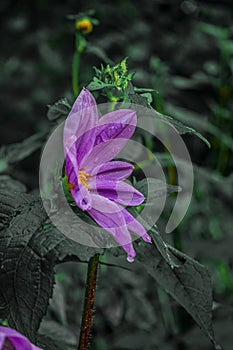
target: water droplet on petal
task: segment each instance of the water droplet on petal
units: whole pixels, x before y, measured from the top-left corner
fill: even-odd
[[[129,255],[128,254],[127,261],[131,263],[134,262],[134,257],[133,257]]]

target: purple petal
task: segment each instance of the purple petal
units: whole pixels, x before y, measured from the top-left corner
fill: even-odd
[[[88,89],[85,88],[84,87],[75,101],[68,116],[68,118],[73,114],[77,113],[84,109],[88,109],[89,107],[96,106],[96,102],[93,96]],[[97,115],[98,117],[98,114]]]
[[[14,336],[10,337],[7,337],[11,340],[10,341],[15,348],[17,350],[31,350],[32,348],[31,344],[28,340],[28,339],[21,336]]]
[[[126,162],[118,161],[113,161],[105,163],[98,167],[92,172],[93,178],[95,177],[94,181],[97,181],[97,179],[101,179],[106,181],[111,180],[119,181],[120,180],[124,180],[129,177],[135,167],[131,164]]]
[[[104,139],[103,141],[109,140],[111,138],[116,136],[114,135],[119,135],[119,132],[124,132],[125,125],[126,126],[128,126],[128,132],[130,136],[126,138],[130,138],[134,132],[137,122],[136,112],[132,110],[126,109],[120,109],[122,110],[117,110],[106,114],[102,117],[100,119],[98,125],[99,123],[99,128],[98,132],[96,136],[101,135],[103,135]],[[105,130],[106,126],[107,126],[110,125],[110,129]],[[111,125],[115,125],[116,129],[112,128],[111,129]],[[103,131],[107,131],[104,134]],[[123,136],[118,136],[121,137]]]
[[[78,186],[78,166],[76,160],[74,156],[72,158],[72,162],[70,158],[71,154],[70,153],[68,157],[68,154],[66,157],[65,172],[67,176],[68,180],[68,182],[76,186]]]
[[[132,241],[132,237],[131,239],[130,233],[128,237],[130,237],[131,241],[130,242],[125,244],[125,239],[126,233],[122,231],[122,228],[116,228],[114,233],[112,233],[117,242],[120,244],[127,254],[127,258],[128,262],[132,263],[133,262],[136,255],[136,253],[133,246]],[[109,232],[111,233],[110,230]]]
[[[70,190],[71,194],[75,201],[78,207],[84,211],[85,211],[91,208],[92,206],[92,196],[86,188],[81,184],[80,183],[77,187]]]
[[[92,205],[91,209],[88,210],[88,212],[95,220],[100,226],[106,229],[126,226],[125,220],[123,215],[122,214],[122,208],[118,205],[104,197],[100,196],[97,194],[91,194],[92,201]]]
[[[147,233],[144,227],[125,209],[123,209],[122,212],[124,216],[127,226],[129,230],[135,233],[139,236],[142,237],[145,242],[150,243],[152,242],[151,238]]]
[[[107,180],[100,178],[91,178],[90,182],[89,183],[89,190],[93,193],[99,194],[100,195],[113,201],[126,206],[136,206],[140,204],[144,201],[144,196],[132,186],[122,181],[117,181],[119,182]]]
[[[120,152],[122,148],[122,144],[125,145],[125,140],[121,139],[114,139],[116,140],[112,140],[105,142],[101,143],[93,148],[90,154],[81,161],[80,167],[85,168],[86,173],[92,173],[96,167],[97,167],[111,160]],[[122,140],[123,142],[120,141]]]
[[[0,330],[0,348],[1,350],[5,341],[5,335],[3,332],[2,334]]]
[[[32,350],[33,348],[33,346],[25,336],[24,338],[24,336],[13,329],[7,327],[1,326],[0,327],[0,339],[3,339],[3,337],[7,338],[12,344],[15,348],[17,350]],[[34,346],[34,349],[42,350],[38,348]],[[0,343],[0,345],[1,345],[3,346],[4,345]],[[1,346],[0,348],[1,350]]]
[[[94,144],[95,140],[96,129],[98,122],[98,113],[97,106],[95,100],[92,95],[87,89],[83,89],[74,104],[65,123],[64,132],[64,145],[65,155],[69,153],[72,146],[76,149],[77,159],[78,164],[84,156],[90,152]]]
[[[85,167],[91,172],[98,166],[113,159],[122,149],[126,144],[134,132],[137,120],[136,113],[132,110],[118,110],[105,115],[101,118],[99,122],[99,126],[96,132],[96,138],[94,147],[90,153],[85,157],[83,159],[81,163],[81,167]]]
[[[105,198],[97,195],[92,195],[92,205],[93,205],[92,209],[88,210],[89,215],[102,227],[106,230],[111,233],[116,240],[123,248],[127,252],[128,256],[128,261],[132,263],[136,254],[132,244],[132,239],[130,234],[125,223],[124,217],[122,213],[121,207]]]

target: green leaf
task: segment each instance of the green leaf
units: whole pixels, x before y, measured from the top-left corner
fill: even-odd
[[[39,331],[41,336],[42,335],[49,336],[49,338],[56,340],[58,343],[63,345],[63,349],[72,349],[77,346],[77,342],[76,335],[70,330],[68,326],[65,326],[52,320],[44,320],[42,323]],[[80,317],[81,315],[81,309],[80,311]]]
[[[161,180],[153,178],[148,179],[146,178],[134,183],[133,186],[147,198],[148,196],[148,182],[150,186],[150,196],[154,198],[158,198],[162,196],[166,193],[168,194],[171,193],[178,192],[181,190],[179,186],[171,185],[167,184]]]
[[[44,350],[62,350],[67,349],[65,350],[70,350],[65,343],[61,342],[59,338],[59,340],[52,339],[46,335],[40,334],[37,335],[37,340],[36,342],[37,346]]]
[[[66,98],[62,98],[54,104],[53,105],[49,105],[48,108],[47,116],[50,121],[54,122],[61,122],[61,120],[64,120],[68,115],[70,111],[71,107],[67,99]]]
[[[0,264],[1,268],[0,281],[0,318],[8,320],[10,326],[16,329],[27,336],[33,342],[35,342],[36,334],[42,319],[47,310],[49,300],[52,295],[54,280],[54,265],[66,259],[69,260],[86,261],[97,252],[100,254],[101,250],[81,245],[69,239],[54,227],[47,219],[47,215],[39,198],[35,196],[23,193],[12,191],[4,190],[0,192]]]
[[[209,121],[208,120],[207,118],[200,115],[199,114],[192,111],[187,110],[181,107],[175,106],[168,103],[167,102],[166,107],[167,111],[175,115],[175,117],[184,123],[188,123],[194,127],[198,128],[203,132],[207,132],[213,135],[225,145],[230,149],[233,150],[232,138],[228,135],[219,129]]]
[[[109,87],[114,87],[114,85],[112,84],[104,83],[96,79],[95,79],[90,83],[88,84],[87,89],[91,91],[95,91],[103,89]]]
[[[8,166],[12,164],[20,161],[24,159],[29,156],[37,150],[40,149],[43,143],[45,136],[47,132],[41,132],[30,137],[19,143],[11,144],[12,145],[2,146],[0,149],[0,172],[5,170]]]
[[[229,30],[226,26],[226,28],[220,27],[216,25],[211,24],[203,22],[202,21],[199,25],[199,28],[205,33],[209,35],[213,36],[217,39],[221,41],[227,38],[229,34]]]
[[[134,87],[134,91],[137,93],[142,93],[155,92],[156,90],[155,89],[147,88],[140,88]]]
[[[188,133],[193,134],[200,138],[209,148],[211,147],[209,141],[201,134],[194,129],[185,125],[181,122],[171,117],[160,113],[156,111],[156,118],[159,118],[157,119],[162,120],[169,123],[170,124],[175,127],[175,128],[179,133],[180,134],[184,134]]]
[[[11,178],[10,176],[6,175],[0,175],[0,191],[4,190],[8,191],[25,192],[26,192],[26,186],[20,182]]]
[[[148,272],[180,305],[182,305],[198,324],[209,338],[215,347],[215,349],[220,349],[215,341],[212,325],[212,292],[211,279],[207,268],[188,256],[169,246],[168,245],[169,255],[180,265],[173,267],[165,260],[160,251],[157,250],[154,245],[144,244],[140,244],[140,248],[137,251],[137,259],[145,268]]]

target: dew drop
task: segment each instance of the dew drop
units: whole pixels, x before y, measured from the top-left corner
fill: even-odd
[[[127,261],[131,263],[134,262],[134,257],[133,257],[129,255],[127,258]]]

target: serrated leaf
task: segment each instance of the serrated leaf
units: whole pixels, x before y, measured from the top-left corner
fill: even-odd
[[[58,122],[66,118],[68,115],[71,108],[71,107],[67,99],[66,98],[62,98],[54,104],[53,105],[49,105],[48,108],[47,116],[50,121],[54,122],[54,121]]]
[[[36,342],[38,347],[39,347],[44,350],[64,350],[64,348],[68,350],[70,350],[70,348],[64,347],[65,344],[55,339],[52,339],[46,335],[40,334],[37,335],[37,340]]]
[[[0,172],[5,170],[8,166],[12,164],[20,161],[24,159],[29,156],[41,147],[46,134],[46,132],[41,132],[30,137],[19,143],[3,146],[0,149],[0,164],[4,164],[0,167]]]
[[[0,194],[0,264],[1,268],[0,281],[0,318],[9,320],[9,325],[27,336],[34,343],[37,331],[48,306],[49,300],[52,295],[54,280],[54,268],[55,264],[70,256],[75,256],[78,261],[85,261],[101,250],[99,250],[81,245],[69,239],[56,229],[53,226],[50,222],[45,222],[47,215],[39,198],[28,194],[16,192],[2,191]]]
[[[201,139],[209,148],[211,147],[209,141],[201,134],[194,129],[185,125],[181,122],[171,117],[160,113],[156,111],[156,118],[159,118],[157,119],[162,120],[170,124],[175,127],[175,128],[179,133],[180,134],[184,134],[189,133],[195,135]]]
[[[9,191],[22,192],[26,192],[26,186],[22,183],[18,181],[11,178],[10,176],[6,175],[0,175],[0,191],[3,190]]]
[[[162,256],[169,265],[170,265],[172,269],[174,266],[178,266],[179,262],[178,261],[170,252],[166,243],[162,238],[156,225],[154,225],[150,227],[147,222],[140,217],[138,219],[137,217],[138,214],[134,207],[131,207],[127,210],[136,218],[137,218],[146,230],[151,237],[157,249],[158,249]],[[139,246],[140,244],[144,242],[139,242]]]
[[[134,183],[134,187],[146,197],[147,199],[148,195],[148,181],[150,185],[150,197],[153,198],[158,198],[167,194],[177,192],[178,192],[182,189],[178,186],[172,185],[167,184],[161,180],[153,178],[146,178]]]
[[[193,112],[194,111],[189,111],[181,107],[175,106],[168,103],[166,106],[168,112],[173,113],[177,119],[181,120],[184,123],[188,123],[194,127],[198,127],[202,132],[208,132],[208,133],[213,135],[225,145],[230,149],[233,150],[233,145],[231,136],[229,135],[225,132],[225,133],[214,125],[205,117],[204,118],[197,113]]]
[[[191,258],[184,254],[169,246],[169,254],[175,258],[179,263],[179,267],[171,267],[156,248],[152,245],[144,244],[137,250],[137,259],[145,268],[148,272],[180,305],[182,305],[198,324],[209,338],[215,347],[215,349],[219,349],[219,348],[215,341],[212,325],[212,292],[211,279],[207,268]]]
[[[127,97],[126,103],[127,102],[140,105],[148,108],[152,108],[151,107],[148,101],[148,98],[139,94],[135,93],[129,93]]]
[[[43,334],[47,336],[49,335],[49,338],[53,339],[59,342],[59,344],[63,344],[63,349],[68,349],[73,346],[75,347],[75,346],[77,342],[76,336],[69,330],[68,326],[66,327],[52,320],[44,320],[42,323],[39,331],[41,335]],[[80,311],[80,317],[81,315],[81,309]]]
[[[104,83],[100,81],[96,80],[88,84],[87,89],[91,91],[96,91],[106,88],[111,87],[111,88],[115,86],[112,84]]]

